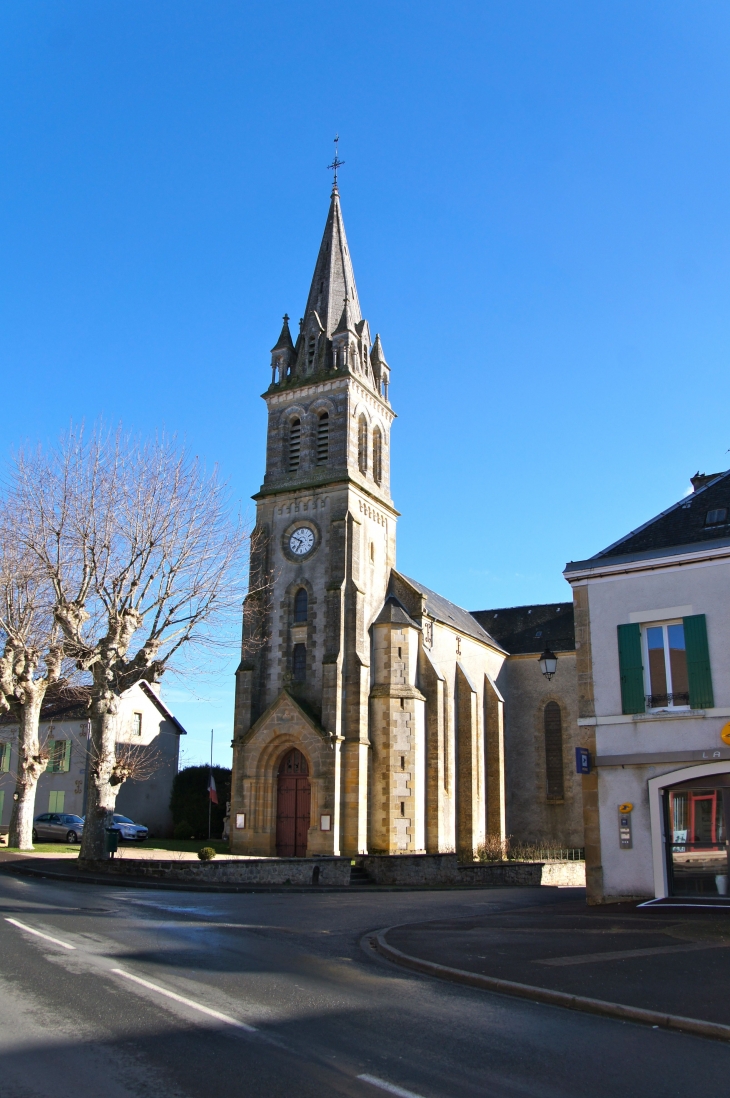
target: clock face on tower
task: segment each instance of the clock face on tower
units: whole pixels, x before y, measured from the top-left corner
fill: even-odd
[[[315,539],[313,531],[307,527],[299,527],[289,536],[289,549],[291,553],[297,556],[303,556],[310,552],[314,545]]]

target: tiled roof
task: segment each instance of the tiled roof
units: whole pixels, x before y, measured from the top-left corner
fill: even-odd
[[[565,603],[529,605],[471,612],[472,616],[511,654],[541,653],[546,646],[555,651],[575,651],[574,615],[572,602],[569,597]]]
[[[566,566],[566,573],[590,566],[599,560],[624,557],[631,559],[634,555],[644,557],[651,556],[652,550],[664,556],[669,552],[690,551],[713,542],[719,545],[730,544],[730,521],[708,524],[707,520],[709,512],[726,509],[726,520],[730,518],[730,470],[715,476],[705,485],[677,502],[660,514],[585,561],[569,562]]]

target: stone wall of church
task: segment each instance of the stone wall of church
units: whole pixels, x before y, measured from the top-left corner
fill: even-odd
[[[506,823],[507,833],[513,840],[553,847],[583,847],[582,779],[575,771],[575,747],[581,745],[578,724],[576,663],[575,652],[558,653],[557,675],[549,682],[541,673],[537,657],[533,654],[508,657],[496,682],[505,699],[505,718]],[[545,707],[551,700],[560,706],[562,730],[563,798],[547,798]]]

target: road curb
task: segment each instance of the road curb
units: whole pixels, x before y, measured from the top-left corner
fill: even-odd
[[[529,985],[449,967],[404,953],[388,943],[385,937],[394,926],[370,936],[370,940],[379,953],[394,963],[418,972],[456,983],[570,1009],[672,1030],[722,1041],[730,1043],[730,1026],[571,994],[542,987]]]

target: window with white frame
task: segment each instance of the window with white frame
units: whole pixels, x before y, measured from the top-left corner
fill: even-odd
[[[649,624],[643,627],[645,682],[648,709],[688,707],[690,703],[687,657],[684,624],[680,622]]]
[[[134,712],[132,716],[132,735],[139,737],[142,735],[142,712]]]

